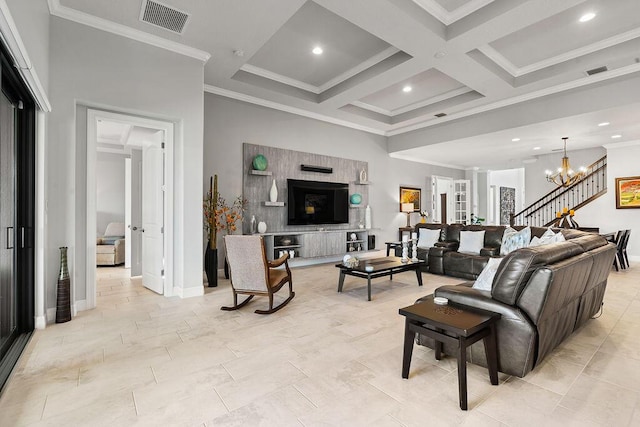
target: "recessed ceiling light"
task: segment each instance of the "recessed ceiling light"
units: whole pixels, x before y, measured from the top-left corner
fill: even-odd
[[[611,123],[607,122],[603,122],[598,124],[599,127],[607,126]]]
[[[312,49],[312,53],[316,55],[321,55],[323,53],[323,49],[319,46],[317,46]]]
[[[403,92],[407,93],[412,91],[412,87],[408,85],[406,86],[404,86],[402,90]]]
[[[614,135],[612,135],[611,138],[613,139],[617,139],[622,137],[622,135],[618,134]]]
[[[586,22],[591,20],[597,15],[594,13],[592,11],[581,16],[579,20],[581,22]]]
[[[538,146],[537,147],[533,147],[533,150],[539,150],[542,148]]]
[[[520,138],[514,138],[513,137],[512,142],[516,142],[520,141]]]

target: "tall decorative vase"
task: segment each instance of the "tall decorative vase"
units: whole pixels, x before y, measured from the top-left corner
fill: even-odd
[[[218,249],[211,249],[211,245],[208,243],[205,251],[204,258],[204,263],[205,271],[207,278],[208,287],[217,287],[218,281],[217,271],[218,263]]]
[[[271,203],[272,202],[276,202],[278,197],[278,192],[275,179],[274,179],[271,187],[269,195]]]
[[[67,247],[60,247],[60,269],[58,278],[57,293],[56,323],[63,323],[72,320],[71,316],[70,297],[70,279],[67,261]]]
[[[365,211],[365,228],[367,229],[371,229],[372,224],[371,223],[371,209],[369,205],[367,205]]]

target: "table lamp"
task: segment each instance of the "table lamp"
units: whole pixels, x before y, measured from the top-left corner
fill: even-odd
[[[407,215],[407,227],[410,227],[410,215],[414,210],[414,204],[412,203],[402,203],[401,206],[401,212],[406,213]]]

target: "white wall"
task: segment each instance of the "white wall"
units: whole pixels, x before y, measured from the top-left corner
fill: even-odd
[[[202,193],[203,62],[108,33],[96,30],[76,23],[53,17],[51,21],[51,91],[50,96],[53,108],[49,118],[47,169],[48,245],[46,249],[47,307],[55,307],[55,281],[57,269],[57,247],[68,245],[74,302],[85,300],[86,184],[86,106],[90,106],[164,120],[173,121],[176,125],[175,139],[174,245],[174,285],[180,288],[192,288],[202,293],[202,207],[201,203]]]
[[[391,158],[387,152],[387,142],[385,137],[274,110],[211,94],[205,94],[205,112],[204,181],[208,187],[209,175],[218,174],[219,192],[229,201],[242,193],[242,146],[243,142],[359,160],[368,162],[370,186],[369,197],[371,203],[373,232],[377,237],[376,245],[379,249],[385,242],[398,239],[398,227],[406,226],[406,215],[399,212],[399,185],[422,188],[422,209],[427,208],[425,185],[427,177],[432,175],[449,176],[458,179],[464,178],[464,171]],[[419,221],[419,214],[412,214],[412,225]]]
[[[113,222],[125,222],[125,156],[120,154],[97,152],[95,173],[96,179],[96,220],[97,236],[103,235],[108,223]]]

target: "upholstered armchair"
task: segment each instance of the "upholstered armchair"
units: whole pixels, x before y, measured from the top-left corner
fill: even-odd
[[[103,237],[98,237],[96,243],[96,263],[98,266],[117,265],[125,263],[125,228],[124,223],[109,223],[107,226]]]

